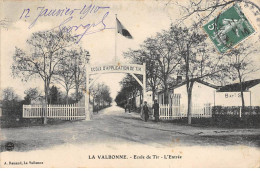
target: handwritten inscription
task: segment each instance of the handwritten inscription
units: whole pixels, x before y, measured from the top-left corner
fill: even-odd
[[[55,29],[59,29],[60,31],[72,33],[76,38],[77,36],[77,44],[85,35],[92,34],[108,29],[114,29],[107,26],[106,20],[109,14],[109,11],[110,7],[106,6],[100,6],[92,4],[88,5],[84,5],[83,7],[79,8],[68,8],[68,7],[61,9],[51,9],[44,6],[38,7],[35,9],[25,8],[21,14],[19,19],[23,19],[32,18],[32,22],[30,24],[28,28],[30,29],[34,27],[40,19],[48,18],[52,17],[53,18],[61,18],[61,22],[58,22],[58,25],[53,28],[51,28],[51,30]],[[32,10],[36,10],[36,15],[30,15],[32,14]],[[94,18],[94,21],[90,22],[89,23],[90,17]],[[72,24],[76,22],[77,24]]]

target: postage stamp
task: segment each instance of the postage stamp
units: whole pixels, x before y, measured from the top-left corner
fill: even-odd
[[[255,30],[246,17],[239,6],[236,4],[231,7],[219,15],[214,19],[203,26],[204,29],[212,41],[219,51],[219,52],[224,53],[228,50],[236,45],[251,35],[255,32]]]

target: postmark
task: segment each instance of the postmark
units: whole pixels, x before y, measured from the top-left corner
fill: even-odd
[[[239,6],[236,4],[231,7],[203,26],[204,29],[210,38],[211,40],[217,48],[219,52],[224,53],[231,48],[238,44],[245,39],[251,35],[255,32],[255,30],[246,17]]]
[[[8,151],[13,151],[14,147],[14,143],[10,142],[7,142],[5,145],[5,149]]]

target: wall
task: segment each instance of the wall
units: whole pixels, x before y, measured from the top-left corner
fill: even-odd
[[[152,95],[152,91],[148,91],[147,93],[146,91],[146,97],[145,101],[147,101],[148,106],[152,106],[153,104]],[[136,107],[140,107],[140,95],[137,95],[136,98]]]
[[[215,105],[218,106],[242,106],[241,95],[241,93],[239,92],[216,92],[215,97]],[[243,94],[244,96],[245,106],[250,106],[250,92],[244,92]]]
[[[164,93],[162,92],[160,93],[159,93],[155,99],[157,99],[159,104],[164,104]],[[168,99],[169,105],[171,102],[171,96],[173,95],[173,91],[171,90],[169,90],[169,94]]]
[[[251,90],[251,106],[260,106],[260,84],[257,85],[249,89],[250,92]]]
[[[197,82],[195,82],[193,86],[192,95],[192,105],[203,106],[207,103],[211,103],[212,107],[214,104],[214,94],[216,90],[216,89],[213,88]],[[174,90],[174,94],[180,94],[181,96],[180,105],[183,106],[185,107],[183,108],[187,108],[188,104],[188,98],[187,93],[186,84],[179,87]]]

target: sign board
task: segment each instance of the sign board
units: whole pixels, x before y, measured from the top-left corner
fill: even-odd
[[[117,63],[119,64],[111,64],[99,65],[95,66],[91,65],[92,66],[88,67],[89,74],[93,75],[94,74],[111,73],[130,73],[143,75],[144,73],[145,68],[144,65],[130,64],[123,64]]]
[[[239,92],[216,92],[215,97],[215,105],[218,106],[242,106],[241,93]],[[243,92],[244,98],[245,106],[250,106],[250,92]]]
[[[206,32],[219,51],[219,52],[223,53],[227,51],[227,50],[236,45],[249,36],[255,32],[254,28],[252,26],[241,10],[238,5],[234,5],[219,15],[214,19],[205,25],[203,27]]]

